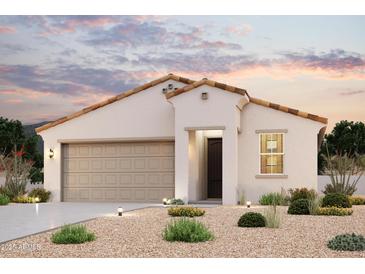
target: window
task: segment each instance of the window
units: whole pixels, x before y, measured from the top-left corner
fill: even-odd
[[[283,174],[283,164],[284,152],[283,143],[284,133],[260,133],[260,174]]]

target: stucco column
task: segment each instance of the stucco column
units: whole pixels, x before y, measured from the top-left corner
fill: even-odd
[[[189,199],[188,195],[189,191],[189,132],[184,130],[177,130],[175,133],[175,198],[179,198],[183,200],[186,204]]]
[[[62,160],[61,149],[61,144],[57,142],[51,143],[46,143],[45,141],[44,146],[44,188],[51,191],[51,202],[59,202],[61,199],[61,164]],[[49,159],[49,150],[50,148],[54,150],[54,157]]]
[[[222,194],[223,199],[222,202],[224,205],[233,205],[237,204],[237,196],[238,174],[238,135],[237,130],[234,126],[233,128],[226,128],[223,132],[223,151],[222,156],[223,160],[222,181]]]

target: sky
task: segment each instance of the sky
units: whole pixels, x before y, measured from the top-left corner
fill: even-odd
[[[19,120],[26,124],[54,120],[159,77],[171,73],[197,80],[207,78],[246,89],[251,96],[259,98],[329,118],[328,130],[339,120],[365,121],[365,16],[0,16],[0,116]]]

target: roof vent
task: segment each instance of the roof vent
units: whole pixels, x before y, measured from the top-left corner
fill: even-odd
[[[168,84],[168,89],[172,90],[173,88],[173,84]]]
[[[201,95],[201,99],[203,100],[207,100],[208,98],[208,93],[206,92],[202,92]]]
[[[166,94],[167,92],[167,88],[163,88],[162,91],[163,94]]]

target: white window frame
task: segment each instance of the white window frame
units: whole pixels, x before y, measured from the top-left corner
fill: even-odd
[[[274,175],[272,176],[279,175],[283,175],[285,174],[284,169],[285,171],[285,163],[284,165],[285,159],[285,133],[281,132],[261,132],[263,133],[259,133],[259,175]],[[272,135],[273,134],[281,134],[282,136],[283,148],[283,152],[281,153],[261,153],[261,136],[264,135],[268,135],[268,134]],[[283,159],[283,171],[282,173],[261,173],[261,156],[263,156],[264,155],[282,155]],[[272,172],[272,166],[271,168],[271,172]]]

